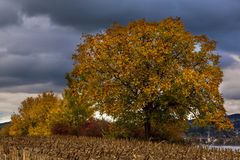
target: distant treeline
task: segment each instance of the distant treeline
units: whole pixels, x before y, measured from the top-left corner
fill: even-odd
[[[218,130],[213,126],[209,125],[209,126],[202,127],[198,125],[194,125],[192,121],[189,121],[190,126],[186,132],[186,135],[189,137],[209,137],[221,139],[226,138],[232,138],[236,137],[240,135],[240,114],[233,114],[231,115],[227,115],[227,116],[230,120],[233,125],[234,128],[231,130]]]

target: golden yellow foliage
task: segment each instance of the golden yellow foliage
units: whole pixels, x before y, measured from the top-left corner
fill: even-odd
[[[61,103],[58,107],[54,107],[54,109],[50,110],[49,115],[49,123],[52,127],[53,126],[56,124],[60,124],[65,125],[69,127],[76,132],[77,135],[79,131],[79,129],[89,118],[93,116],[94,111],[91,107],[87,107],[82,104],[78,101],[77,97],[74,97],[69,89],[65,89],[64,93],[63,94],[63,99]]]
[[[45,92],[35,98],[31,97],[28,98],[22,102],[20,107],[19,108],[19,113],[17,114],[12,115],[11,120],[11,125],[9,130],[9,134],[13,136],[21,136],[25,135],[34,136],[46,136],[51,135],[51,126],[49,122],[48,124],[50,117],[51,117],[49,113],[53,112],[54,110],[58,109],[59,105],[60,105],[61,101],[53,92]]]
[[[130,23],[126,26],[115,24],[109,28],[104,33],[93,35],[84,35],[83,42],[78,47],[76,52],[73,56],[74,62],[74,68],[69,75],[69,84],[74,94],[79,96],[80,101],[87,106],[95,106],[100,112],[109,114],[117,119],[124,111],[129,110],[133,112],[143,112],[145,115],[145,123],[149,123],[153,113],[157,111],[159,119],[165,115],[173,119],[180,119],[185,122],[189,114],[194,115],[194,118],[204,120],[208,125],[209,116],[214,117],[219,114],[219,110],[224,112],[214,121],[210,121],[218,126],[223,123],[230,124],[228,119],[224,118],[225,111],[223,107],[223,100],[222,96],[219,92],[219,86],[222,81],[223,74],[219,66],[219,56],[215,52],[215,41],[209,39],[204,35],[196,36],[185,30],[184,26],[179,18],[168,18],[158,22],[148,22],[141,20]],[[224,127],[231,127],[231,124]],[[195,49],[198,45],[199,49]]]
[[[23,101],[20,106],[18,114],[13,114],[11,118],[11,123],[9,133],[12,136],[22,136],[26,135],[31,136],[48,136],[54,134],[59,134],[54,131],[55,125],[62,125],[68,127],[67,129],[77,130],[74,132],[79,132],[79,129],[84,122],[93,115],[94,111],[92,108],[88,108],[80,104],[76,98],[77,97],[73,97],[69,89],[66,89],[63,94],[63,99],[61,99],[52,92],[47,92],[40,94],[37,98],[30,97]]]

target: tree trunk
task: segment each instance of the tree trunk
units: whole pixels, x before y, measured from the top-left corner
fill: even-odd
[[[151,118],[147,117],[146,116],[144,126],[145,134],[145,138],[147,141],[150,137],[151,126],[150,119]]]
[[[150,121],[151,113],[154,108],[154,107],[153,103],[148,103],[143,109],[143,110],[145,114],[144,125],[145,135],[145,139],[149,140],[148,139],[150,138],[151,134],[151,123]]]

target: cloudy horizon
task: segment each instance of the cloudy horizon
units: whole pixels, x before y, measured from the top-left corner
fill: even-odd
[[[51,90],[59,94],[66,86],[65,74],[71,70],[72,64],[71,56],[80,40],[82,33],[95,33],[103,30],[114,22],[117,22],[124,25],[131,21],[144,18],[148,21],[159,21],[170,16],[175,17],[181,17],[186,27],[186,29],[194,34],[205,34],[217,42],[217,53],[221,55],[221,67],[224,73],[224,77],[220,89],[225,99],[225,108],[229,114],[236,113],[240,113],[240,82],[237,77],[240,77],[240,46],[237,41],[240,41],[240,1],[217,0],[207,1],[174,0],[170,1],[164,0],[133,0],[129,1],[125,0],[120,1],[108,0],[74,0],[70,1],[60,0],[38,0],[34,1],[30,0],[1,0],[0,3],[0,100],[0,122],[9,120],[11,114],[17,111],[21,101],[30,96],[35,96],[41,92]]]

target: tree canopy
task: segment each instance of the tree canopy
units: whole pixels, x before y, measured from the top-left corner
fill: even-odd
[[[50,113],[57,110],[60,105],[61,101],[53,92],[45,92],[43,93],[37,97],[30,97],[22,101],[21,105],[17,114],[13,114],[11,118],[11,125],[9,130],[9,134],[13,136],[22,136],[26,135],[35,136],[44,136],[51,135],[51,129],[50,122],[51,118],[52,118]]]
[[[89,119],[93,116],[93,110],[82,105],[78,103],[77,97],[73,97],[69,89],[65,89],[62,99],[56,95],[52,92],[45,92],[40,94],[36,97],[29,97],[22,102],[19,108],[18,113],[11,115],[11,123],[9,127],[9,135],[14,136],[49,136],[55,134],[70,134],[79,135],[80,129],[87,121]]]
[[[102,33],[91,35],[84,35],[82,43],[78,45],[76,52],[73,56],[74,62],[74,68],[69,74],[69,84],[71,89],[75,95],[79,96],[79,100],[87,106],[92,106],[101,112],[110,115],[115,119],[120,119],[128,113],[134,119],[137,115],[141,115],[141,121],[145,127],[145,135],[149,136],[151,125],[157,122],[168,122],[181,121],[185,124],[189,116],[195,119],[198,123],[203,125],[212,124],[219,128],[230,128],[232,127],[229,121],[225,116],[225,110],[223,106],[223,98],[219,91],[219,86],[222,81],[223,73],[220,68],[219,63],[220,56],[215,53],[216,43],[205,35],[194,35],[186,30],[182,21],[178,18],[168,18],[158,22],[147,22],[144,20],[140,20],[130,23],[126,26],[115,24]]]

